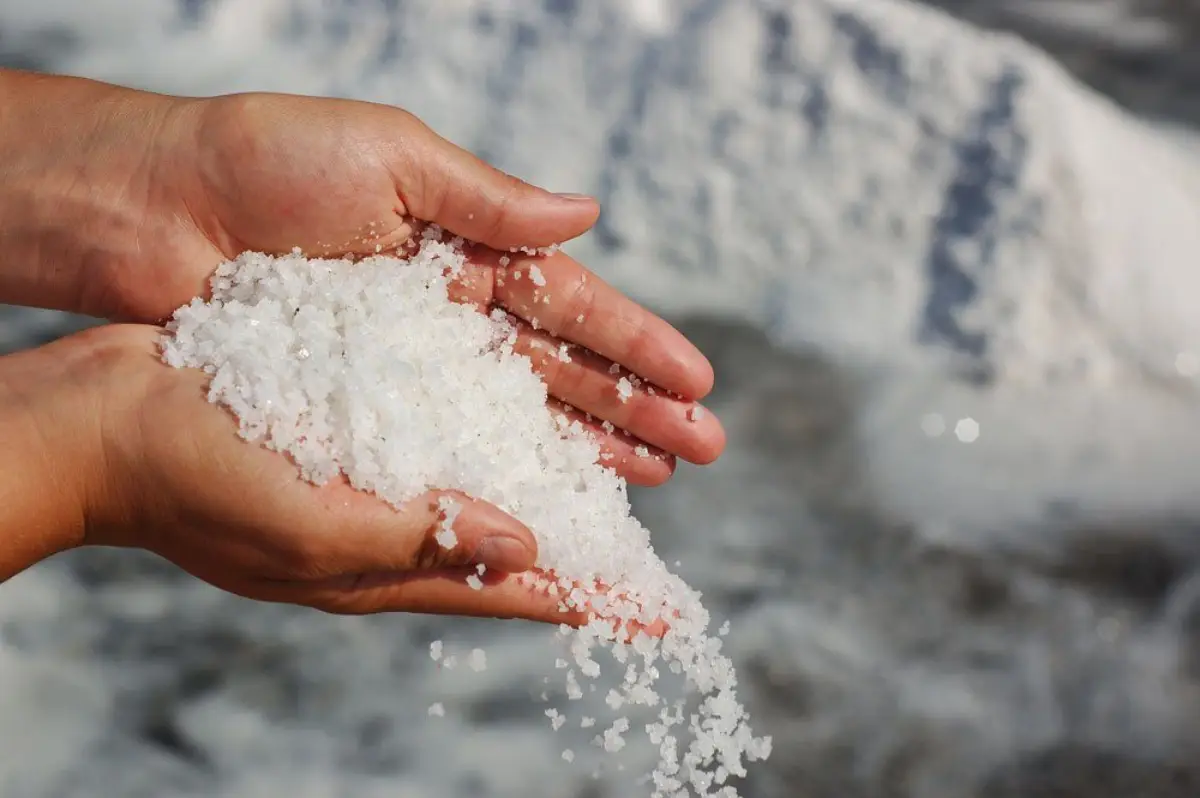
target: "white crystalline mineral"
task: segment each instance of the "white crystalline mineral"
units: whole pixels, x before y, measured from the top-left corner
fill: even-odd
[[[581,629],[561,627],[573,666],[565,671],[570,698],[582,697],[581,678],[596,680],[604,671],[600,659],[624,676],[610,696],[609,705],[625,711],[664,706],[665,674],[679,674],[692,698],[692,711],[664,712],[647,730],[662,757],[651,779],[655,796],[734,795],[718,776],[744,776],[746,763],[769,755],[770,738],[754,738],[737,695],[733,664],[721,651],[721,641],[708,633],[709,617],[696,592],[668,570],[652,549],[648,532],[631,514],[624,481],[602,465],[599,444],[579,423],[561,426],[546,405],[547,389],[527,358],[513,352],[516,331],[503,312],[484,315],[448,299],[448,282],[465,264],[460,240],[444,241],[440,231],[430,229],[413,257],[373,256],[357,262],[247,253],[217,268],[211,301],[196,300],[176,312],[163,343],[163,359],[172,366],[205,369],[211,376],[208,398],[233,412],[243,437],[289,455],[303,478],[318,485],[343,476],[354,486],[397,506],[432,489],[456,490],[492,503],[523,521],[538,538],[538,571],[521,578],[540,580],[564,608],[603,614]],[[628,743],[629,720],[621,716],[596,741],[613,751]],[[451,546],[457,503],[443,504],[437,542]],[[638,633],[627,646],[628,629],[670,621],[660,640]],[[435,642],[429,654],[447,670],[456,664]],[[627,401],[637,383],[621,376],[617,391]],[[531,280],[545,279],[536,265],[529,267]],[[480,574],[471,573],[468,582],[482,588]]]

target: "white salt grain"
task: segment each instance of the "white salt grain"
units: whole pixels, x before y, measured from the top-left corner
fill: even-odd
[[[447,549],[453,548],[458,542],[457,536],[452,526],[463,509],[461,504],[446,495],[438,498],[438,505],[443,517],[439,526],[439,530],[434,536],[439,545]]]
[[[483,587],[483,583],[477,574],[472,573],[467,576],[465,581],[472,590],[480,591]]]
[[[430,645],[430,657],[436,662],[442,660],[443,654],[443,642],[440,640],[435,640]]]
[[[574,752],[570,749],[567,749],[562,752],[562,759],[569,763],[573,762],[575,758]]]
[[[535,264],[531,264],[529,267],[529,273],[531,281],[537,286],[542,287],[546,285],[546,279],[539,267]]]
[[[622,377],[617,384],[617,391],[619,399],[623,403],[627,402],[632,397],[633,391],[633,386],[629,379]]]
[[[637,457],[642,458],[646,458],[650,456],[650,453],[647,447],[643,445],[635,446],[634,452]]]
[[[435,703],[428,708],[428,715],[431,717],[445,717],[445,709],[442,703],[438,703]]]
[[[353,486],[398,507],[432,489],[455,490],[499,506],[526,524],[538,540],[538,571],[521,577],[573,610],[592,612],[590,585],[607,585],[603,615],[579,630],[561,627],[570,647],[567,689],[572,696],[594,691],[601,666],[599,654],[625,657],[626,678],[613,690],[622,707],[651,707],[661,704],[662,674],[675,671],[698,700],[693,714],[675,713],[661,719],[660,760],[652,775],[653,798],[724,795],[714,775],[744,776],[746,763],[767,757],[771,739],[754,737],[736,693],[737,679],[731,662],[708,631],[709,616],[698,595],[655,555],[646,529],[631,515],[625,482],[603,464],[598,442],[577,422],[562,429],[546,406],[547,390],[528,358],[513,351],[517,331],[504,313],[485,315],[449,299],[448,285],[466,265],[461,243],[431,226],[423,231],[418,252],[409,259],[380,254],[359,261],[308,259],[297,253],[278,257],[248,253],[217,267],[210,301],[197,299],[175,312],[163,344],[163,359],[172,366],[201,369],[209,375],[208,398],[233,412],[241,437],[288,455],[303,478],[318,485],[343,477]],[[623,630],[631,623],[650,624],[663,617],[672,622],[660,641],[638,634],[626,649]],[[627,719],[599,736],[598,745],[616,751],[626,744]],[[456,665],[437,643],[429,654],[447,670]],[[634,382],[622,376],[617,389],[623,400],[632,397]],[[440,507],[444,516],[438,532],[454,531],[450,507]],[[479,590],[483,581],[473,572],[466,580]]]
[[[481,672],[487,669],[487,665],[486,652],[480,648],[476,648],[471,651],[468,662],[471,669],[476,672]]]

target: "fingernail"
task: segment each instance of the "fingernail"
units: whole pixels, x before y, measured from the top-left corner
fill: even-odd
[[[575,193],[556,193],[556,196],[562,199],[573,201],[595,201],[594,197],[585,194]]]
[[[508,573],[519,573],[528,570],[532,565],[531,551],[521,542],[513,538],[505,536],[493,536],[483,540],[477,548],[473,559],[475,563],[485,565],[488,569]]]

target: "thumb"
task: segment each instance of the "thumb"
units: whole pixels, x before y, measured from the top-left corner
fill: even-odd
[[[521,573],[533,567],[537,557],[537,544],[532,532],[519,521],[491,504],[452,491],[434,491],[412,500],[396,509],[384,506],[373,497],[362,496],[367,502],[353,502],[358,523],[347,529],[343,523],[335,540],[324,539],[323,546],[324,570],[347,575],[381,572],[432,571],[482,565],[492,572]],[[376,505],[366,512],[367,503]]]
[[[404,120],[397,135],[395,120],[388,121],[387,159],[398,193],[408,213],[420,220],[436,224],[455,234],[498,250],[509,250],[521,247],[542,247],[564,242],[582,235],[594,225],[599,215],[599,205],[593,198],[576,194],[557,194],[532,185],[493,167],[464,149],[441,137],[410,113],[402,112]]]

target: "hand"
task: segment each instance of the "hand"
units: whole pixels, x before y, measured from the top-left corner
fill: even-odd
[[[216,587],[253,599],[301,604],[336,613],[403,611],[518,618],[562,623],[582,620],[557,611],[557,600],[536,592],[511,575],[529,570],[537,558],[537,545],[528,528],[491,505],[456,495],[463,508],[453,527],[459,543],[446,550],[435,539],[441,520],[435,492],[395,509],[341,481],[317,487],[299,480],[295,467],[283,456],[239,439],[231,415],[205,400],[205,374],[165,367],[158,354],[159,329],[147,326],[120,325],[93,329],[35,350],[0,360],[0,423],[0,432],[20,432],[20,441],[5,437],[8,455],[5,465],[20,461],[26,480],[13,473],[0,480],[0,489],[15,487],[0,508],[4,545],[0,547],[0,580],[59,550],[86,544],[149,549]],[[464,581],[478,563],[486,566],[481,591]],[[14,545],[9,535],[23,535],[29,544]]]
[[[545,378],[557,410],[579,417],[600,436],[610,464],[634,484],[657,485],[671,476],[675,455],[696,463],[710,463],[724,450],[724,430],[710,413],[691,415],[692,405],[712,388],[713,373],[705,357],[670,325],[632,302],[562,253],[536,258],[501,254],[513,247],[540,247],[573,239],[593,226],[599,210],[592,199],[551,194],[499,172],[441,138],[409,114],[393,107],[358,102],[258,94],[185,101],[74,80],[60,88],[72,115],[56,126],[49,122],[33,143],[51,150],[31,167],[9,166],[10,180],[0,192],[0,203],[28,216],[13,247],[58,257],[22,283],[8,279],[10,299],[120,319],[157,322],[206,289],[209,276],[217,264],[246,250],[286,252],[297,246],[310,255],[363,255],[403,246],[420,222],[432,222],[483,246],[474,249],[472,269],[456,297],[485,310],[499,306],[521,321],[519,350],[529,354]],[[54,131],[71,126],[89,90],[105,97],[86,137],[64,137]],[[618,397],[614,361],[646,380],[626,403]],[[80,220],[47,224],[38,213],[64,208]],[[526,276],[534,259],[548,282],[540,289]],[[41,109],[55,108],[53,86],[40,85]],[[567,364],[552,356],[564,341],[577,346]],[[53,245],[29,243],[51,228]],[[644,441],[651,457],[634,454]]]

